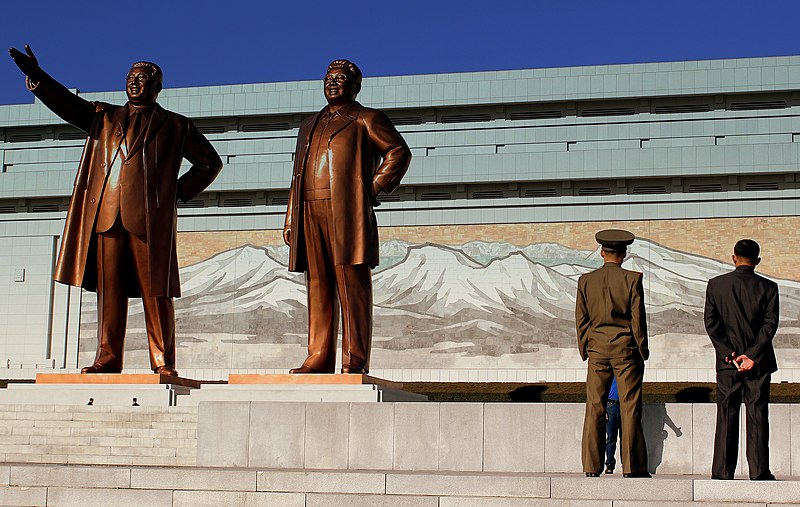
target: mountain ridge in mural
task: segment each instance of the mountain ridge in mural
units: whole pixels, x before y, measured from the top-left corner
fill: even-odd
[[[444,348],[433,352],[493,356],[527,352],[541,345],[557,348],[575,348],[574,307],[578,276],[602,264],[598,251],[573,249],[552,242],[517,246],[507,242],[473,241],[462,245],[414,244],[392,239],[380,245],[384,265],[374,273],[374,348],[397,350]],[[242,245],[181,269],[183,296],[175,301],[179,340],[202,332],[237,335],[236,343],[275,343],[304,345],[307,322],[304,275],[286,270],[286,247]],[[668,248],[642,238],[633,244],[625,268],[644,272],[650,336],[671,333],[704,335],[702,316],[707,279],[732,270],[729,264]],[[800,282],[780,279],[782,324],[800,328]],[[84,304],[82,331],[93,332],[95,309],[89,297]],[[776,341],[776,346],[788,346],[799,339],[791,333]],[[142,312],[141,303],[131,305],[131,315],[137,320]]]

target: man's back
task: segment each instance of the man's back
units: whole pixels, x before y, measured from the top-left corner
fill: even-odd
[[[736,367],[723,361],[724,357],[729,355],[726,345],[738,354],[745,354],[756,362],[762,372],[769,373],[776,371],[777,367],[772,341],[778,326],[778,287],[776,283],[755,273],[752,267],[740,266],[731,272],[714,278],[708,283],[705,313],[705,325],[717,352],[717,369],[732,368]]]
[[[582,353],[591,354],[599,354],[605,357],[627,357],[639,351],[643,359],[647,359],[647,336],[642,279],[642,274],[624,269],[618,264],[608,261],[603,267],[581,276],[578,285],[578,301],[576,305],[576,323],[578,327],[579,343]]]

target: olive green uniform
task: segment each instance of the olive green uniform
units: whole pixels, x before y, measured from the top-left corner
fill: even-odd
[[[576,322],[579,352],[583,360],[588,360],[586,387],[586,406],[582,442],[582,460],[584,473],[598,473],[602,472],[605,443],[605,409],[612,378],[617,378],[622,427],[621,458],[624,474],[647,474],[647,453],[642,424],[642,383],[645,361],[649,355],[642,274],[624,269],[616,262],[606,262],[604,266],[579,278],[576,302]]]

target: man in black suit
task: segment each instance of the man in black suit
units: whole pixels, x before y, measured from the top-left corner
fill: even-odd
[[[769,431],[768,410],[771,374],[778,369],[772,342],[777,330],[779,318],[779,296],[777,284],[756,274],[753,269],[761,262],[759,245],[754,240],[744,239],[736,242],[732,259],[736,267],[735,271],[711,279],[708,284],[705,308],[705,328],[716,350],[717,390],[717,416],[712,473],[714,479],[733,479],[738,457],[739,423],[740,406],[743,398],[746,406],[747,458],[751,480],[775,480],[769,468]]]

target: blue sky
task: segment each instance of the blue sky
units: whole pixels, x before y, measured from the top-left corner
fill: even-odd
[[[451,1],[447,0],[333,1],[144,0],[121,2],[7,0],[0,11],[0,45],[4,48],[30,43],[44,69],[67,86],[85,91],[120,90],[131,62],[148,59],[163,66],[166,87],[320,79],[329,60],[346,57],[358,63],[366,76],[451,72],[782,55],[800,55],[800,39],[797,35],[800,1],[782,1],[698,0],[638,1]],[[0,104],[32,102],[18,71],[4,50],[0,63]]]

